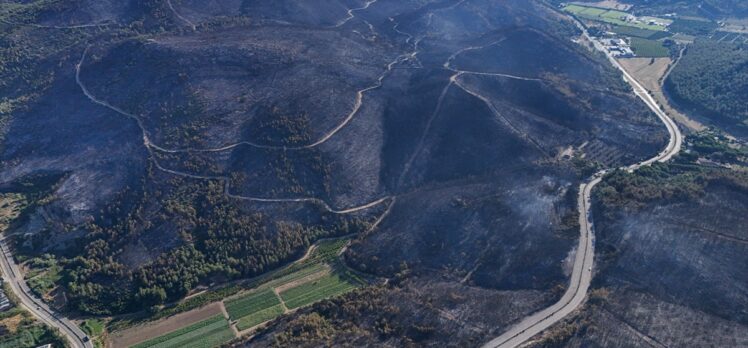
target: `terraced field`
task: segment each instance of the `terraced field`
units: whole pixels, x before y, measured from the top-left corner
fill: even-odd
[[[208,348],[217,346],[229,341],[234,338],[234,334],[223,316],[216,316],[211,318],[183,328],[145,342],[134,345],[132,348]]]
[[[658,41],[634,37],[631,37],[631,47],[638,57],[665,57],[669,56],[669,49],[663,46],[662,42]]]

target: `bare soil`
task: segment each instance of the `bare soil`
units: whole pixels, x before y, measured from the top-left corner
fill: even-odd
[[[702,124],[679,112],[670,105],[662,90],[662,82],[668,72],[673,61],[669,58],[624,58],[626,59],[618,59],[622,66],[638,80],[647,90],[651,92],[654,98],[665,108],[665,112],[676,120],[680,124],[685,126],[689,129],[695,131],[700,131],[705,128]]]
[[[2,320],[0,320],[0,326],[4,327],[9,333],[14,334],[18,331],[18,327],[23,319],[23,314],[19,314]]]

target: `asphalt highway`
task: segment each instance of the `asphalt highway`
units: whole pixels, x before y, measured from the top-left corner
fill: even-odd
[[[569,286],[560,300],[550,307],[546,308],[527,317],[500,336],[486,343],[483,347],[496,348],[503,348],[516,347],[526,342],[534,336],[558,322],[578,308],[584,302],[593,275],[594,257],[594,228],[590,215],[591,193],[594,188],[608,171],[604,170],[597,173],[587,182],[580,185],[578,202],[580,231],[580,236]],[[665,114],[643,86],[632,76],[603,48],[601,44],[591,37],[581,23],[575,21],[585,37],[592,42],[597,50],[604,52],[613,66],[621,71],[625,80],[632,88],[635,94],[654,112],[667,128],[669,135],[669,141],[665,149],[655,156],[647,160],[622,168],[631,172],[654,163],[668,161],[679,152],[682,146],[682,135],[674,121]]]
[[[72,347],[77,348],[93,348],[91,341],[87,339],[87,335],[73,322],[57,313],[50,308],[39,299],[35,297],[26,283],[22,275],[9,250],[4,236],[0,235],[0,269],[2,270],[4,282],[7,282],[11,290],[20,301],[20,305],[31,313],[39,320],[52,327],[57,328],[60,332],[69,342]]]

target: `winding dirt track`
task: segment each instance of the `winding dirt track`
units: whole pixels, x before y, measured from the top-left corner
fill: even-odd
[[[163,172],[182,177],[199,180],[217,180],[223,183],[226,196],[237,200],[266,203],[317,203],[329,212],[336,214],[347,214],[356,212],[373,207],[391,198],[390,196],[383,197],[359,206],[338,209],[333,207],[322,199],[311,197],[287,198],[269,198],[249,196],[244,196],[231,193],[231,182],[229,178],[225,176],[216,176],[192,174],[166,168],[161,165],[155,156],[154,151],[170,153],[190,152],[187,150],[173,150],[165,149],[155,144],[151,141],[141,118],[94,96],[90,92],[81,79],[81,67],[85,61],[87,50],[85,50],[80,61],[76,66],[76,82],[81,90],[88,99],[94,103],[107,108],[129,118],[134,120],[142,133],[143,144],[149,153],[150,157],[156,168]],[[379,80],[381,86],[381,81],[384,77],[384,74]],[[345,125],[340,125],[340,129]],[[391,69],[392,65],[388,67]]]
[[[161,165],[155,156],[154,151],[171,154],[178,153],[204,153],[225,152],[241,146],[249,146],[261,149],[272,150],[301,150],[313,148],[323,144],[329,140],[350,123],[358,113],[363,105],[364,95],[368,92],[382,87],[384,79],[390,74],[396,65],[411,60],[418,62],[419,44],[423,37],[414,42],[412,51],[400,55],[388,64],[382,73],[371,86],[357,91],[353,109],[349,113],[336,127],[324,134],[321,138],[310,144],[298,146],[278,146],[258,144],[248,141],[243,141],[214,148],[194,148],[172,149],[163,147],[151,141],[141,117],[126,111],[94,96],[81,80],[81,70],[87,55],[88,47],[83,53],[79,62],[75,68],[76,83],[87,98],[94,103],[114,111],[135,121],[141,131],[144,145],[149,153],[150,157],[156,168],[163,172],[178,176],[199,180],[219,180],[224,184],[226,196],[238,200],[268,203],[317,203],[329,212],[337,214],[349,214],[373,207],[393,198],[392,196],[386,196],[362,205],[353,207],[336,209],[323,200],[313,197],[285,198],[273,198],[237,195],[231,193],[230,181],[228,177],[193,174],[167,168]],[[355,12],[367,9],[379,0],[368,0],[364,6],[347,10],[348,16],[333,27],[340,27],[356,17]],[[195,25],[176,11],[170,0],[166,0],[168,5],[174,13],[178,17],[195,28]],[[408,37],[405,43],[410,43],[413,36],[397,29],[399,24],[395,23],[393,30]],[[464,72],[475,74],[486,74],[488,73]],[[464,2],[464,0],[452,6],[453,7]]]
[[[191,30],[196,30],[197,28],[195,24],[191,21],[183,16],[176,10],[171,1],[172,0],[166,0],[166,2],[170,9],[174,14],[175,16],[188,25],[193,29]]]
[[[364,5],[364,6],[357,8],[348,9],[347,13],[347,17],[338,22],[337,24],[333,26],[333,28],[337,28],[342,26],[349,22],[351,20],[355,18],[355,16],[354,12],[360,11],[368,9],[371,5],[377,2],[379,0],[368,0]],[[370,27],[371,29],[371,25],[367,23]]]
[[[360,206],[336,210],[324,201],[316,198],[295,198],[287,199],[248,197],[230,194],[230,182],[228,178],[197,175],[172,170],[162,167],[153,154],[153,150],[171,153],[188,151],[180,151],[165,149],[151,142],[141,118],[93,96],[81,80],[80,74],[88,49],[83,52],[81,59],[75,68],[75,79],[82,92],[90,101],[135,121],[141,131],[143,143],[156,167],[160,170],[174,175],[196,179],[207,180],[219,180],[224,183],[225,193],[228,197],[240,200],[275,203],[310,202],[320,204],[328,211],[337,214],[349,214],[376,206],[390,200],[385,212],[371,225],[370,230],[375,229],[389,213],[395,202],[395,197],[384,197]],[[8,248],[4,236],[0,233],[0,269],[11,290],[20,300],[19,305],[25,308],[38,319],[50,326],[58,329],[61,334],[66,338],[71,346],[77,348],[94,348],[93,343],[87,336],[74,322],[54,311],[39,299],[34,296],[24,279]],[[383,79],[392,70],[393,66],[403,61],[416,58],[418,47],[416,43],[414,52],[398,56],[394,61],[387,65],[387,69],[377,80],[376,84],[358,92],[356,105],[345,121],[314,144],[298,148],[308,148],[323,144],[349,123],[361,107],[364,93],[382,86]],[[355,17],[354,12],[365,9],[378,0],[370,0],[363,8],[352,9],[348,11],[349,18],[345,19],[337,26],[341,26]],[[192,22],[178,13],[169,0],[167,4],[176,16],[196,30],[196,25]],[[88,24],[66,27],[47,27],[59,29],[71,29],[101,26],[106,24]],[[264,148],[271,148],[244,142],[221,149],[203,151],[208,152],[224,151],[243,144]],[[285,150],[290,148],[281,148]]]
[[[85,51],[76,69],[76,81],[85,95],[93,102],[135,120],[142,132],[144,144],[149,152],[156,167],[161,171],[189,178],[200,179],[220,180],[224,182],[226,195],[235,199],[270,203],[293,202],[312,202],[320,204],[332,213],[345,214],[373,207],[396,197],[384,197],[361,206],[343,209],[334,209],[325,202],[316,198],[270,198],[248,197],[231,194],[228,178],[198,175],[180,172],[162,167],[153,155],[153,151],[168,153],[199,152],[220,152],[230,150],[239,146],[249,146],[265,149],[298,150],[316,147],[326,142],[347,125],[355,116],[362,106],[365,93],[381,87],[384,79],[391,71],[395,65],[408,60],[418,60],[418,46],[423,37],[416,39],[411,35],[398,29],[397,23],[392,30],[407,37],[406,43],[413,41],[414,51],[400,56],[387,65],[386,69],[374,84],[357,92],[354,108],[340,124],[313,143],[296,147],[283,147],[258,144],[246,141],[210,149],[167,149],[152,143],[140,118],[93,96],[80,80],[80,70],[86,56]],[[488,342],[485,347],[516,347],[565,317],[583,303],[591,280],[594,252],[594,232],[589,216],[591,191],[608,171],[601,171],[593,176],[589,182],[581,185],[578,203],[580,214],[580,238],[569,288],[558,303],[526,318],[503,335]],[[632,171],[652,163],[667,161],[679,152],[682,142],[682,137],[675,123],[662,112],[656,102],[639,83],[622,68],[615,59],[609,56],[611,63],[620,70],[637,95],[652,109],[666,126],[670,136],[668,146],[658,155],[646,161],[623,168]],[[450,87],[455,85],[484,102],[496,113],[495,108],[487,98],[466,88],[459,80],[460,76],[468,74],[534,81],[540,80],[532,78],[502,74],[459,70],[452,67],[451,62],[458,54],[481,47],[468,47],[457,52],[446,61],[443,68],[454,72],[441,95],[428,124],[433,122]],[[363,7],[349,10],[348,15],[334,27],[340,27],[355,18],[355,12],[367,8],[377,0],[367,1]],[[423,146],[422,138],[414,153],[407,163],[400,179],[401,182]],[[463,0],[448,8],[453,8],[463,3]],[[423,137],[431,127],[428,125]],[[597,50],[602,48],[596,43]],[[584,35],[589,36],[584,29]]]
[[[603,176],[608,173],[608,169],[597,173],[586,183],[580,185],[578,202],[580,230],[580,238],[569,286],[560,300],[552,306],[533,314],[511,328],[507,332],[485,344],[484,347],[497,348],[517,347],[551,326],[560,321],[575,310],[584,302],[593,274],[592,270],[594,259],[594,228],[590,215],[591,193],[595,186],[602,181]],[[656,156],[642,162],[621,168],[632,172],[640,168],[658,162],[667,162],[680,151],[682,144],[682,135],[675,122],[662,111],[656,101],[650,96],[645,88],[637,81],[596,41],[589,35],[585,27],[579,22],[575,20],[576,25],[582,30],[584,36],[593,43],[596,49],[604,52],[613,66],[620,70],[636,95],[654,112],[667,128],[669,135],[669,142],[665,149]]]

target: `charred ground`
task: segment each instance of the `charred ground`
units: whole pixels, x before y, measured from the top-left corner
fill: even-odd
[[[298,258],[318,238],[359,233],[345,255],[350,267],[394,281],[308,310],[253,341],[269,343],[294,322],[313,315],[339,328],[352,328],[345,337],[365,343],[476,343],[558,298],[567,278],[564,266],[577,238],[575,187],[595,166],[616,166],[652,156],[665,143],[666,133],[603,59],[570,42],[573,26],[538,3],[523,1],[325,1],[313,7],[298,1],[132,1],[125,2],[41,1],[25,4],[4,2],[2,66],[3,123],[1,183],[4,191],[38,191],[13,229],[19,253],[29,255],[56,254],[64,271],[60,287],[69,298],[68,308],[100,314],[129,312],[179,299],[197,286],[260,274]],[[373,308],[386,308],[388,331]],[[367,228],[381,214],[387,214],[376,230]],[[308,344],[335,342],[309,336]],[[348,303],[368,309],[350,310]]]

